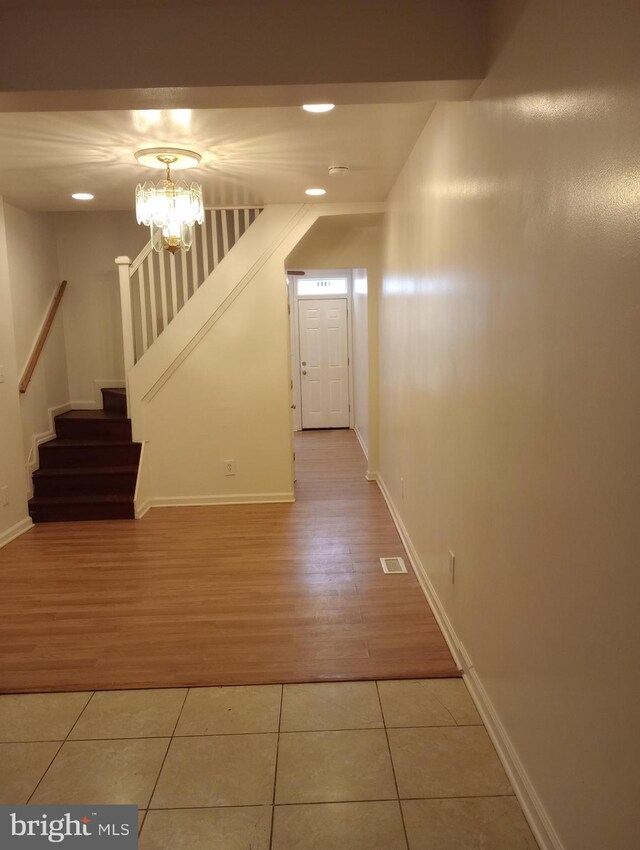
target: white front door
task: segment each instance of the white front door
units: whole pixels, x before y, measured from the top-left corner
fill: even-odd
[[[302,429],[349,427],[348,346],[347,323],[347,299],[317,299],[298,300],[302,410]]]

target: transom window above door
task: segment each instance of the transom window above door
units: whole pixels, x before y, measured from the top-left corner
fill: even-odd
[[[333,297],[337,295],[348,295],[348,282],[346,277],[337,277],[335,278],[297,278],[297,293],[299,297],[303,297],[307,296],[318,297],[326,296]]]

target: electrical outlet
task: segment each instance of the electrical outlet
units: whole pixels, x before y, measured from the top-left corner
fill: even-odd
[[[448,566],[450,578],[452,585],[455,581],[455,563],[456,559],[453,551],[449,550],[449,564]]]
[[[227,460],[223,462],[224,464],[224,476],[236,476],[236,464],[235,460]]]
[[[8,486],[4,486],[0,488],[0,506],[7,506],[9,503],[9,497]]]

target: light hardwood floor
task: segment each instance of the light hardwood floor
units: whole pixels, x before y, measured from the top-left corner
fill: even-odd
[[[441,677],[457,675],[455,664],[414,575],[384,575],[378,560],[380,556],[406,556],[379,488],[364,478],[366,463],[353,431],[317,431],[296,435],[297,469],[296,504],[249,505],[152,509],[142,520],[41,524],[0,551],[0,692],[13,692],[301,682],[332,680]]]

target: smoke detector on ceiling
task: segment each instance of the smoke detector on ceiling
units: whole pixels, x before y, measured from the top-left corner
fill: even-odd
[[[349,171],[349,167],[345,166],[330,166],[328,170],[329,175],[335,177],[342,177],[347,175]]]

